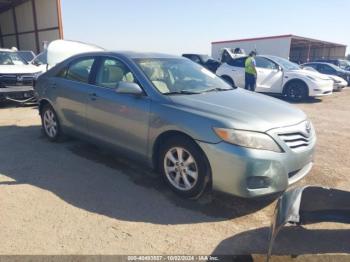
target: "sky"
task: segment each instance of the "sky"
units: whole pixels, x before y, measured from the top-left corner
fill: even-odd
[[[345,0],[255,0],[135,0],[62,0],[62,8],[64,35],[65,39],[82,41],[95,44],[110,50],[152,51],[173,54],[180,54],[189,52],[211,54],[211,42],[216,41],[256,37],[276,35],[292,34],[349,45],[346,53],[350,53],[350,34],[348,25],[350,13],[350,1]]]

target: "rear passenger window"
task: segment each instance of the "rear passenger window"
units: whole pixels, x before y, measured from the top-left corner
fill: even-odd
[[[67,79],[80,82],[87,83],[89,82],[89,78],[93,63],[94,63],[94,59],[92,58],[87,58],[89,59],[85,59],[73,62],[70,66],[67,72],[66,77]]]
[[[230,60],[228,63],[230,66],[239,67],[245,67],[245,62],[247,58],[245,57],[241,58],[239,58]]]

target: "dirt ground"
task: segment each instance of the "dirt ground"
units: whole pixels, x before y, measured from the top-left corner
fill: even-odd
[[[275,203],[267,200],[261,201],[244,200],[219,194],[196,201],[183,200],[171,193],[157,178],[153,173],[129,161],[77,140],[71,140],[56,144],[48,142],[41,133],[40,120],[35,107],[19,107],[7,106],[0,109],[0,254],[171,254],[262,254],[266,252],[267,246],[268,230]],[[350,88],[340,93],[336,93],[331,96],[295,105],[305,111],[315,125],[318,136],[317,152],[314,167],[311,173],[296,185],[313,184],[350,190]],[[341,225],[325,223],[304,229],[288,227],[282,232],[275,245],[275,254],[305,254],[350,253],[350,228]]]

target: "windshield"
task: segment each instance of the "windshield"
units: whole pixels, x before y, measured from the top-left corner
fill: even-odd
[[[27,62],[29,63],[29,62],[33,60],[35,56],[33,52],[29,51],[20,51],[16,52],[19,56]]]
[[[318,72],[316,69],[310,66],[303,66],[302,69],[315,72]]]
[[[23,65],[27,64],[17,53],[11,52],[0,52],[0,65]]]
[[[348,70],[350,67],[350,62],[346,60],[339,60],[339,67],[343,69]]]
[[[135,59],[136,62],[153,84],[157,90],[163,94],[182,93],[200,93],[217,90],[230,90],[233,88],[223,80],[203,67],[186,59],[170,58],[152,58],[150,59]]]
[[[33,59],[32,63],[35,65],[39,65],[37,66],[47,64],[47,52],[43,52],[41,53]]]
[[[290,60],[288,60],[280,57],[279,57],[272,56],[267,58],[270,58],[276,62],[281,66],[282,66],[283,69],[290,70],[299,70],[300,68],[300,66],[294,63],[289,61]]]
[[[201,58],[204,63],[213,58],[209,57],[211,56],[206,55],[201,55]]]

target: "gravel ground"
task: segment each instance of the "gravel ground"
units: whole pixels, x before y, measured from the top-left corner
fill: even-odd
[[[40,122],[37,111],[34,107],[14,107],[6,106],[0,109],[0,254],[187,254],[228,254],[265,253],[267,245],[268,229],[275,202],[268,200],[260,201],[244,200],[219,194],[209,195],[197,202],[180,199],[168,190],[156,177],[153,173],[128,161],[80,141],[72,140],[57,144],[50,143],[41,135]],[[318,141],[315,165],[310,175],[297,185],[311,184],[350,189],[350,88],[331,96],[295,105],[306,112],[315,125],[318,135]],[[349,228],[341,225],[324,223],[305,229],[296,229],[288,228],[282,232],[275,246],[275,253],[282,254],[350,253],[349,240]]]

